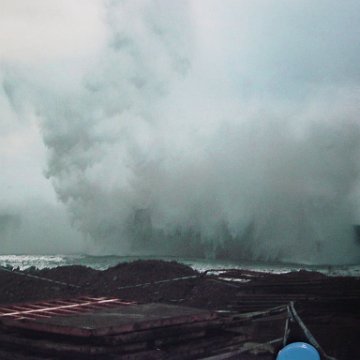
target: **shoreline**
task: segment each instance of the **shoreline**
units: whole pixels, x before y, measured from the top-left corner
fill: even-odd
[[[198,271],[204,271],[214,268],[214,269],[223,268],[245,270],[251,270],[268,273],[284,273],[303,270],[319,272],[329,276],[351,276],[355,277],[360,276],[360,264],[324,265],[311,265],[287,263],[280,263],[274,262],[270,263],[247,261],[239,262],[211,259],[185,258],[150,256],[119,256],[115,255],[107,256],[97,256],[81,254],[82,255],[66,255],[62,254],[50,255],[0,255],[0,266],[11,267],[18,270],[25,270],[29,268],[35,268],[41,270],[47,268],[54,268],[59,266],[82,265],[98,270],[104,270],[122,263],[127,263],[139,260],[151,260],[176,261],[189,266]]]

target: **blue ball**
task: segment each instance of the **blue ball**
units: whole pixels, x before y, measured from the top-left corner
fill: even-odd
[[[277,360],[320,360],[320,357],[318,352],[313,346],[303,342],[296,342],[290,344],[286,346],[281,350],[280,350],[276,359]]]

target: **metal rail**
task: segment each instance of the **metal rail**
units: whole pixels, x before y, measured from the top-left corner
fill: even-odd
[[[134,302],[124,301],[118,298],[94,297],[84,297],[82,298],[72,299],[68,300],[43,302],[19,305],[9,305],[0,307],[0,319],[11,319],[20,320],[25,319],[48,318],[54,316],[74,315],[75,314],[91,311],[103,308],[135,304]]]
[[[304,333],[310,343],[311,344],[317,349],[324,359],[329,360],[337,360],[337,359],[326,354],[322,347],[320,345],[309,330],[301,319],[296,310],[293,301],[291,301],[289,305],[290,312],[291,316],[296,323],[300,326]]]

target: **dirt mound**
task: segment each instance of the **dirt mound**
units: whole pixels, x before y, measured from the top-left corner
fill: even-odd
[[[151,260],[143,261],[139,260],[128,263],[122,263],[103,272],[103,276],[106,278],[110,278],[120,285],[130,285],[156,281],[194,275],[199,273],[188,266],[174,261],[169,262],[165,261]]]
[[[136,261],[128,263],[123,263],[103,271],[97,270],[82,266],[66,266],[43,270],[30,269],[26,271],[4,271],[0,271],[0,303],[8,303],[71,297],[79,295],[109,295],[132,299],[139,301],[153,300],[154,296],[158,298],[157,294],[148,297],[149,289],[144,289],[144,287],[140,287],[134,292],[132,288],[125,290],[120,288],[128,286],[136,286],[140,284],[147,284],[165,280],[197,275],[198,273],[188,266],[172,261],[172,262],[156,260],[146,260],[144,261]],[[169,295],[171,299],[174,296]]]
[[[88,267],[77,265],[71,266],[65,266],[48,269],[44,269],[30,272],[32,274],[41,277],[63,282],[76,285],[82,286],[92,282],[101,272],[97,270]]]

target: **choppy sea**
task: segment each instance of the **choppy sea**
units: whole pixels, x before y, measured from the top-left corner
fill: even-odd
[[[133,256],[112,256],[74,255],[0,255],[0,266],[9,266],[23,270],[31,267],[35,267],[39,269],[56,267],[60,266],[77,265],[87,266],[99,270],[103,270],[121,263],[133,261],[141,259],[158,259],[170,261],[175,260],[190,266],[199,271],[203,271],[211,269],[228,269],[232,268],[275,273],[281,273],[293,271],[297,271],[302,269],[313,270],[332,276],[340,275],[341,276],[360,276],[360,264],[356,265],[334,265],[328,266],[306,265],[276,263],[246,262],[235,262],[207,259],[203,259],[149,256],[143,256],[139,257]]]

